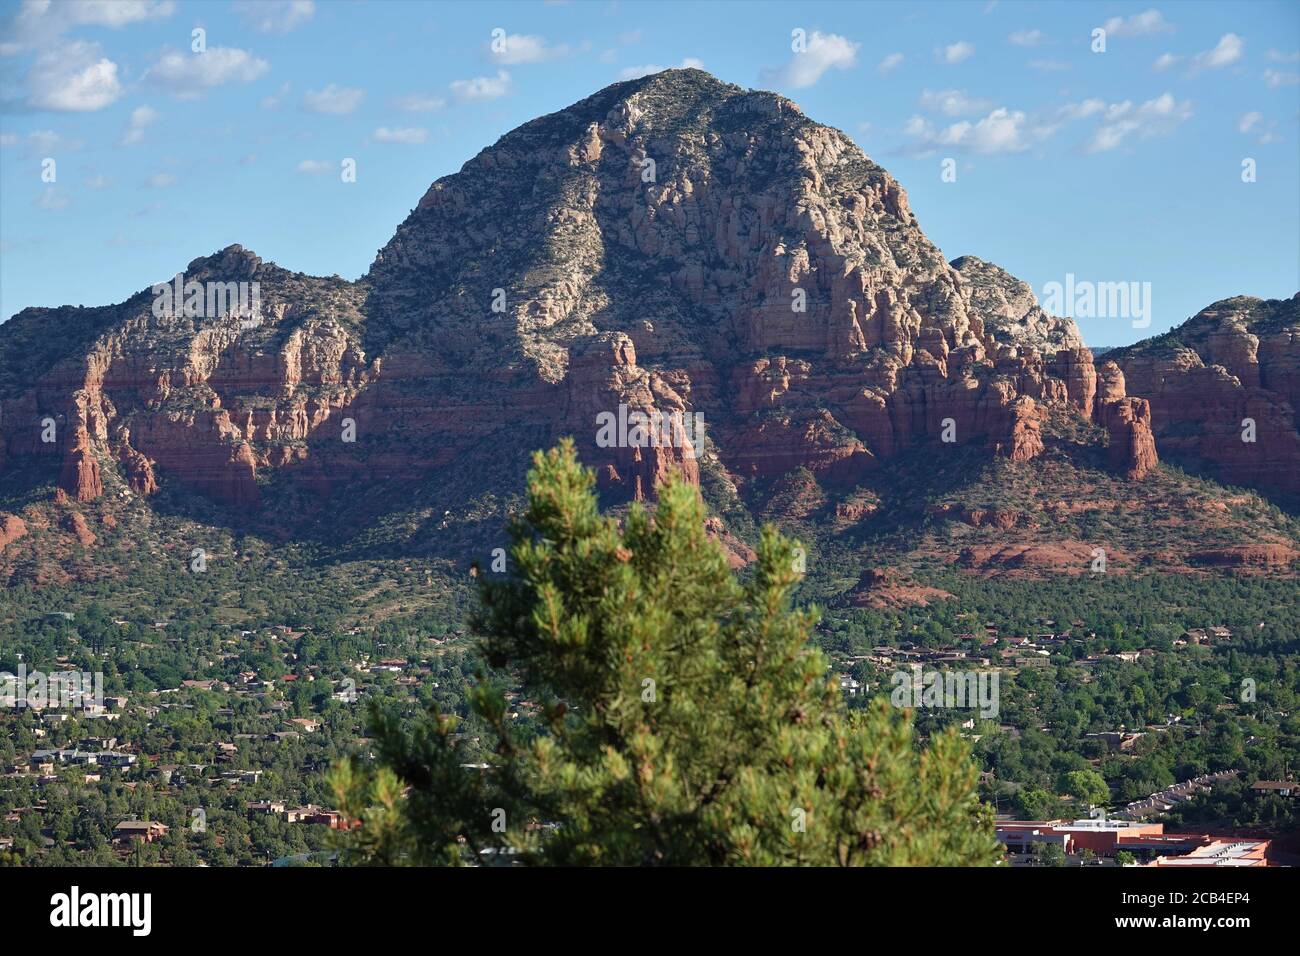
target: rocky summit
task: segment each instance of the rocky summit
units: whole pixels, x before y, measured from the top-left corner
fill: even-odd
[[[1100,468],[1122,483],[1146,481],[1165,451],[1231,482],[1283,494],[1297,491],[1297,303],[1239,298],[1216,304],[1173,333],[1094,361],[1072,320],[1046,314],[1025,282],[972,255],[948,261],[923,232],[899,183],[841,132],[814,122],[782,96],[728,85],[699,70],[682,68],[616,84],[566,109],[523,125],[432,186],[357,282],[291,273],[236,245],[187,263],[177,289],[151,285],[118,306],[27,309],[0,327],[0,486],[15,511],[41,489],[93,508],[169,495],[169,508],[216,508],[206,519],[289,533],[303,520],[371,521],[403,493],[452,506],[482,493],[514,494],[529,452],[571,434],[610,501],[650,498],[659,479],[674,472],[760,514],[763,490],[791,475],[807,476],[840,517],[874,510],[861,491],[911,455],[971,454],[1025,464],[1049,456]],[[627,437],[640,419],[666,423],[654,441]],[[6,543],[24,536],[24,518],[14,513],[1,525]],[[1254,418],[1259,440],[1242,452],[1243,418]]]
[[[1284,302],[1240,296],[1213,304],[1171,332],[1107,355],[1123,369],[1130,387],[1150,401],[1153,427],[1161,449],[1174,459],[1233,484],[1258,488],[1289,498],[1300,495],[1300,426],[1296,411],[1300,406],[1300,294]]]

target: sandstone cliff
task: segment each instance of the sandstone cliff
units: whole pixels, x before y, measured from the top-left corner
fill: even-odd
[[[1122,368],[1129,392],[1150,401],[1153,433],[1162,453],[1186,467],[1203,471],[1223,481],[1291,497],[1300,495],[1300,338],[1300,296],[1285,300],[1264,300],[1243,296],[1216,302],[1168,333],[1106,355]]]
[[[1209,360],[1224,362],[1269,436],[1294,435],[1294,354],[1282,331],[1261,335],[1253,353],[1229,333],[1182,351],[1167,376],[1134,353],[1098,370],[1071,320],[1044,314],[1026,283],[971,255],[948,262],[922,231],[901,186],[841,132],[818,124],[781,96],[729,86],[698,70],[673,70],[609,87],[567,109],[523,125],[432,186],[359,282],[294,274],[235,246],[188,263],[184,278],[205,283],[258,283],[260,307],[193,316],[159,313],[149,289],[111,308],[28,309],[0,328],[0,469],[21,480],[52,481],[82,503],[112,494],[149,497],[174,486],[249,513],[270,507],[276,520],[294,517],[266,498],[281,483],[299,490],[294,505],[395,482],[467,480],[497,461],[524,462],[526,452],[572,433],[609,495],[643,499],[670,471],[698,484],[706,460],[738,487],[805,468],[828,486],[851,486],[908,450],[973,446],[1020,463],[1036,459],[1046,448],[1045,422],[1061,414],[1101,426],[1114,472],[1138,480],[1157,463],[1156,446],[1180,435],[1177,375]],[[601,442],[601,414],[659,414],[671,424],[658,443]],[[1242,480],[1282,480],[1290,451],[1273,449],[1274,459],[1242,470]]]

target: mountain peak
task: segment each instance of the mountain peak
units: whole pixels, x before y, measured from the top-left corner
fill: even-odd
[[[1082,348],[1083,341],[1073,320],[1065,317],[1051,316],[1042,309],[1031,286],[996,264],[972,255],[965,255],[951,260],[950,266],[958,272],[964,283],[963,290],[973,310],[979,314],[987,331],[998,341],[1043,351]]]
[[[131,463],[136,489],[147,494],[169,475],[231,504],[259,501],[262,472],[288,469],[315,487],[347,483],[370,468],[358,452],[375,448],[384,473],[423,480],[451,463],[476,461],[481,452],[522,465],[529,451],[562,435],[574,435],[605,490],[644,498],[670,470],[700,481],[699,455],[707,452],[738,485],[802,468],[831,484],[848,484],[954,424],[958,438],[1022,462],[1042,453],[1040,401],[1063,404],[1087,419],[1096,411],[1096,377],[1071,321],[1044,315],[1027,284],[972,256],[949,263],[920,227],[900,184],[841,131],[814,122],[779,94],[744,89],[687,67],[623,81],[512,131],[430,187],[359,283],[313,278],[279,269],[236,244],[192,261],[187,279],[260,282],[260,315],[154,317],[143,298],[79,324],[80,336],[38,356],[54,383],[19,401],[53,406],[85,436],[63,450],[63,487],[85,501],[102,494],[101,474],[115,461]],[[698,433],[684,446],[648,449],[598,445],[597,416],[620,408],[709,421],[708,444]],[[1121,456],[1137,448],[1144,469],[1154,461],[1141,408],[1110,388],[1105,423]],[[365,432],[365,450],[336,440],[345,418]]]
[[[210,274],[230,280],[250,278],[257,273],[263,264],[263,260],[253,252],[238,244],[232,244],[212,254],[195,258],[186,266],[186,274]]]

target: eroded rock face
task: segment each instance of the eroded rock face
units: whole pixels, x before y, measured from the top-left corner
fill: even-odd
[[[128,484],[133,491],[142,496],[148,496],[158,491],[158,486],[153,469],[153,462],[145,456],[134,449],[124,440],[119,448],[119,455]]]
[[[0,514],[0,551],[27,534],[27,524],[17,515],[8,514]]]
[[[1150,408],[1148,400],[1140,398],[1123,398],[1100,406],[1100,417],[1110,436],[1108,451],[1111,468],[1129,478],[1141,478],[1158,464],[1155,441],[1152,435]]]
[[[1254,568],[1285,568],[1300,559],[1300,552],[1284,543],[1278,542],[1268,542],[1257,544],[1233,546],[1206,550],[1194,553],[1191,558],[1194,563],[1216,566],[1234,567],[1247,569]]]
[[[567,393],[565,421],[579,441],[584,460],[606,460],[597,470],[598,485],[605,490],[617,489],[637,501],[652,497],[657,484],[674,474],[699,487],[698,457],[703,448],[704,435],[687,416],[687,401],[664,376],[638,367],[633,339],[624,333],[606,333],[575,343],[565,381]]]
[[[1108,427],[1116,468],[1138,478],[1156,461],[1145,405],[1099,377],[1072,321],[1044,314],[1026,284],[974,256],[948,262],[921,230],[900,185],[841,132],[812,122],[784,97],[729,86],[698,70],[674,70],[611,86],[561,112],[527,123],[433,185],[358,282],[293,274],[236,245],[188,264],[184,279],[211,284],[257,283],[259,305],[193,315],[158,309],[151,289],[105,309],[28,309],[0,327],[0,463],[49,466],[68,495],[85,502],[111,491],[148,497],[173,483],[239,509],[261,509],[267,485],[283,481],[319,497],[388,481],[420,481],[478,461],[513,460],[571,434],[609,494],[645,499],[668,473],[697,484],[704,455],[739,483],[806,467],[821,480],[849,485],[909,448],[955,442],[1026,462],[1042,454],[1044,416],[1060,407]],[[668,442],[603,441],[600,422],[636,413],[670,422]],[[1263,335],[1251,350],[1226,339],[1206,347],[1239,368],[1282,366],[1277,342]],[[56,443],[41,441],[40,422],[50,417],[58,424]]]
[[[103,492],[99,463],[95,456],[90,437],[84,425],[79,424],[75,430],[64,459],[59,481],[60,487],[79,501],[91,501],[97,499]]]
[[[927,606],[938,601],[951,599],[955,596],[944,590],[903,580],[895,570],[890,568],[869,568],[861,574],[858,584],[849,594],[849,602],[855,607],[870,607],[876,609],[905,607],[913,605]]]
[[[1122,369],[1113,361],[1107,360],[1096,375],[1097,387],[1093,418],[1109,433],[1108,456],[1111,469],[1133,479],[1143,477],[1158,464],[1157,446],[1152,432],[1150,406],[1146,399],[1127,396],[1125,378]]]
[[[1030,348],[1045,355],[1064,350],[1081,351],[1084,344],[1072,319],[1051,316],[1042,310],[1029,284],[1013,276],[998,266],[968,254],[952,261],[951,266],[957,270],[964,281],[962,291],[969,310],[980,316],[988,334],[996,341],[1020,348]]]
[[[1167,334],[1117,351],[1111,357],[1122,367],[1129,393],[1150,401],[1152,430],[1163,454],[1187,466],[1206,470],[1223,481],[1293,496],[1300,493],[1300,437],[1296,410],[1300,405],[1300,297],[1285,300],[1263,300],[1243,296],[1217,302]]]
[[[90,547],[96,542],[97,537],[90,529],[84,516],[78,512],[70,512],[63,517],[62,527],[75,538],[82,547]]]

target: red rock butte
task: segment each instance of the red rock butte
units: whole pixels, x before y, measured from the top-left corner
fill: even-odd
[[[812,122],[787,98],[725,84],[689,68],[616,84],[560,112],[526,123],[432,186],[357,282],[291,273],[235,245],[187,264],[185,281],[259,283],[261,316],[156,314],[148,287],[118,306],[26,309],[0,328],[0,468],[51,478],[76,501],[93,502],[111,485],[147,497],[170,485],[237,509],[257,510],[272,477],[322,497],[365,483],[418,481],[489,458],[518,456],[572,434],[608,496],[642,499],[671,471],[700,483],[699,454],[738,482],[806,468],[826,485],[848,487],[909,449],[975,446],[1020,463],[1044,453],[1044,422],[1059,412],[1105,435],[1109,469],[1136,482],[1157,466],[1157,447],[1218,464],[1233,482],[1295,492],[1300,454],[1295,428],[1297,301],[1228,300],[1192,319],[1198,334],[1174,346],[1159,339],[1109,355],[1099,369],[1072,320],[1045,314],[1026,283],[971,255],[948,262],[921,230],[902,187],[840,131]],[[703,414],[704,446],[597,447],[596,416],[621,405],[646,412]],[[1244,453],[1232,439],[1253,415],[1260,441]]]

